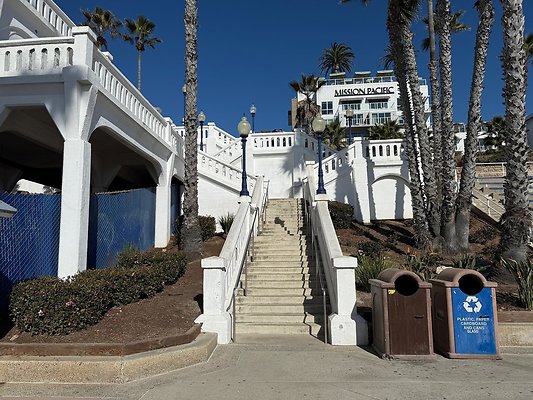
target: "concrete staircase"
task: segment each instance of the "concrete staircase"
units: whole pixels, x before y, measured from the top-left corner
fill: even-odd
[[[247,262],[247,278],[243,275],[241,279],[241,289],[236,298],[235,337],[238,342],[238,334],[310,334],[314,336],[323,335],[322,328],[324,310],[322,293],[313,258],[309,255],[311,251],[311,238],[307,237],[303,214],[302,199],[283,199],[281,200],[270,200],[266,212],[266,220],[261,233],[255,240],[252,260]]]

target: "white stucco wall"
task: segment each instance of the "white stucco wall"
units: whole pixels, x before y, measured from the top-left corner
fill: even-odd
[[[198,181],[198,191],[199,215],[209,215],[215,217],[217,224],[217,230],[221,230],[218,220],[219,217],[225,215],[229,212],[235,214],[238,208],[239,192],[205,176],[204,174]]]

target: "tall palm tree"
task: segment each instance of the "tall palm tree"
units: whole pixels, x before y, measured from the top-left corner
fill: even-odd
[[[125,19],[125,25],[129,32],[129,33],[123,35],[124,40],[135,45],[138,53],[138,84],[137,86],[140,91],[141,88],[141,57],[147,46],[148,47],[154,48],[156,44],[161,42],[162,39],[152,36],[156,25],[143,16],[139,16],[136,20]]]
[[[315,101],[316,93],[326,82],[313,75],[308,75],[302,74],[301,81],[292,81],[288,84],[297,94],[300,93],[306,97],[298,103],[297,120],[299,127],[304,129],[309,132],[312,120],[318,114],[319,109]]]
[[[346,147],[347,140],[346,139],[346,128],[342,127],[340,123],[338,116],[330,123],[326,127],[323,134],[324,142],[328,146],[337,150],[340,150]]]
[[[533,59],[533,33],[529,33],[524,39],[524,45],[528,62]]]
[[[528,176],[527,159],[528,149],[525,119],[526,78],[527,58],[524,43],[524,28],[525,20],[523,11],[522,0],[502,0],[503,12],[502,19],[503,41],[502,61],[504,76],[504,87],[503,91],[505,107],[506,137],[505,153],[507,162],[506,177],[504,188],[505,200],[505,212],[501,218],[502,232],[501,243],[504,257],[520,261],[526,260],[527,254],[527,246],[532,236],[532,216],[528,206]]]
[[[80,24],[90,27],[95,33],[97,37],[96,42],[97,47],[101,50],[108,50],[108,44],[106,36],[109,34],[113,37],[120,36],[119,29],[122,25],[122,22],[118,19],[108,10],[103,9],[100,7],[95,7],[94,12],[83,8],[81,11],[86,20]]]
[[[472,29],[468,25],[464,24],[459,19],[465,14],[465,10],[460,10],[452,14],[450,24],[450,29],[451,33],[457,33],[469,31]],[[431,38],[427,36],[422,42],[422,49],[425,51],[429,50],[431,46]],[[429,31],[430,27],[430,16],[428,12],[428,17],[424,18],[423,21],[426,25]],[[434,30],[438,33],[438,23],[433,25]],[[432,4],[432,0],[428,0],[428,5],[430,1]]]
[[[197,90],[198,86],[197,67],[197,41],[198,17],[197,0],[185,0],[185,7],[184,21],[185,31],[185,85],[186,89],[185,112],[185,176],[184,183],[185,189],[183,205],[184,220],[181,235],[182,245],[185,251],[192,252],[198,252],[201,247],[201,234],[198,221],[198,186],[197,163],[198,154],[197,137]]]
[[[327,75],[329,73],[350,72],[352,63],[354,58],[354,54],[351,48],[343,43],[333,42],[330,48],[323,49],[323,55],[319,58],[321,71]]]
[[[497,147],[500,151],[502,148],[502,146],[505,142],[505,119],[501,116],[493,116],[492,120],[485,123],[487,131],[487,138],[485,141],[486,144]]]
[[[478,134],[481,128],[481,102],[487,55],[492,25],[494,21],[494,6],[492,0],[477,0],[476,5],[479,16],[479,22],[476,34],[476,40],[473,71],[468,116],[466,142],[462,162],[462,167],[460,186],[457,197],[455,219],[457,243],[459,248],[464,252],[468,252],[470,219],[470,213],[472,201],[472,194],[475,183],[475,166],[479,147]]]

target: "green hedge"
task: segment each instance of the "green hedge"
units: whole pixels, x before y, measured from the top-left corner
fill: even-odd
[[[124,305],[153,296],[163,289],[164,285],[174,283],[186,271],[186,260],[184,255],[176,253],[162,253],[148,252],[142,253],[129,249],[120,256],[118,265],[111,268],[85,271],[67,280],[51,277],[43,277],[18,283],[13,289],[10,300],[10,311],[16,326],[21,330],[34,334],[63,335],[86,328],[98,322],[110,307]]]
[[[198,216],[198,221],[201,233],[201,240],[205,241],[214,236],[216,232],[216,221],[214,217],[209,215],[207,216]],[[174,232],[181,240],[181,234],[184,218],[182,214],[176,221],[175,226]]]
[[[329,210],[330,214],[333,224],[336,229],[346,229],[350,228],[353,217],[354,208],[350,204],[346,204],[334,201],[329,201]]]

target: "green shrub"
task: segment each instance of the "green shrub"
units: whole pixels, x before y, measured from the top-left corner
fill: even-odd
[[[382,255],[386,248],[382,243],[374,241],[362,241],[357,243],[358,252],[360,256],[378,256]]]
[[[350,204],[346,204],[334,201],[329,201],[328,205],[331,218],[335,229],[346,229],[350,228],[354,210]]]
[[[376,279],[383,270],[387,268],[384,257],[381,253],[377,255],[367,256],[362,256],[358,257],[358,265],[355,271],[355,275],[357,288],[365,292],[370,292],[370,286],[369,279]]]
[[[216,232],[216,221],[214,217],[210,216],[199,216],[199,224],[201,231],[201,235],[202,241],[205,241],[214,236]]]
[[[223,231],[226,235],[228,234],[233,223],[235,216],[233,213],[227,213],[227,214],[218,218],[218,222],[221,226]]]
[[[472,234],[470,234],[469,240],[471,243],[484,244],[492,240],[497,236],[498,232],[494,227],[487,225]]]
[[[163,289],[164,285],[175,282],[186,270],[186,260],[183,254],[176,253],[139,252],[129,248],[119,258],[119,265],[111,268],[85,271],[67,280],[50,277],[43,277],[19,283],[13,288],[10,301],[10,310],[15,324],[19,329],[35,334],[64,335],[97,323],[109,308],[128,304],[154,295]]]
[[[440,265],[441,259],[438,255],[433,253],[430,253],[419,256],[413,255],[407,255],[407,262],[404,268],[415,273],[423,280],[426,281],[433,278],[437,275],[436,272],[436,268]]]
[[[488,276],[490,271],[490,265],[483,265],[483,260],[471,254],[465,254],[459,259],[454,261],[454,268],[469,269],[474,270],[480,272],[483,276]]]
[[[523,305],[529,310],[533,310],[533,261],[530,259],[522,262],[518,262],[514,260],[508,260],[502,259],[501,261],[504,266],[510,271],[518,285],[518,292],[519,298]]]

